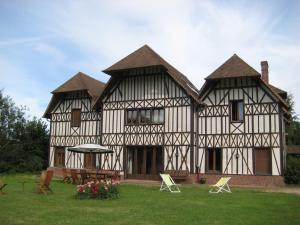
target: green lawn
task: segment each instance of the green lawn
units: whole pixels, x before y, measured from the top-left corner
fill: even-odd
[[[121,195],[119,199],[111,200],[77,200],[73,198],[75,191],[75,186],[68,184],[64,184],[57,180],[53,180],[52,187],[54,194],[46,195],[40,195],[35,193],[34,175],[13,175],[4,177],[5,182],[9,184],[5,190],[7,194],[0,196],[0,225],[14,225],[23,224],[38,225],[51,224],[74,225],[111,224],[115,225],[120,224],[173,224],[207,224],[211,225],[216,224],[262,224],[266,225],[277,224],[299,224],[300,218],[300,196],[290,194],[276,193],[267,193],[246,189],[239,189],[233,188],[233,194],[219,194],[217,195],[209,194],[207,187],[181,187],[182,193],[177,193],[173,194],[165,192],[159,192],[157,187],[148,187],[132,185],[121,185],[120,189]],[[22,177],[27,180],[24,192],[22,190],[22,186],[18,181]]]

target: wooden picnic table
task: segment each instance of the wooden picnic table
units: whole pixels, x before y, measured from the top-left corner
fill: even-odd
[[[96,175],[103,175],[104,179],[105,178],[113,177],[115,175],[115,171],[97,170],[96,170],[80,169],[76,171],[77,172],[75,173],[80,175],[83,171],[88,175],[91,177],[95,176]]]
[[[94,179],[98,180],[113,179],[113,178],[118,179],[119,174],[117,171],[105,170],[87,169],[80,169],[76,170],[76,175],[80,177],[81,178],[81,182],[83,185],[86,181],[87,180]]]

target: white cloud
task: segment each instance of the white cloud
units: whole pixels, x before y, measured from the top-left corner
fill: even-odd
[[[91,1],[87,4],[83,1],[77,1],[65,6],[63,10],[57,10],[55,27],[57,33],[71,40],[84,50],[96,56],[104,56],[112,60],[120,58],[131,51],[145,43],[149,43],[155,49],[165,57],[184,70],[189,72],[189,78],[198,78],[199,74],[208,74],[225,59],[229,57],[236,52],[249,59],[256,66],[264,55],[270,58],[275,54],[270,48],[281,51],[282,47],[286,47],[284,41],[288,42],[292,38],[274,33],[273,29],[282,18],[282,15],[272,15],[272,8],[259,4],[252,3],[244,6],[227,5],[209,1],[162,1],[158,3],[154,1],[114,1],[104,4],[98,1]],[[290,46],[289,55],[298,53],[295,46]],[[294,44],[299,47],[299,43]]]
[[[64,41],[70,42],[88,56],[84,60],[77,62],[68,61],[61,50],[42,45],[38,49],[51,55],[61,57],[65,63],[75,67],[74,71],[80,70],[84,71],[91,66],[95,72],[104,69],[134,50],[147,43],[174,66],[184,73],[199,89],[204,82],[204,78],[212,72],[234,53],[239,55],[260,72],[260,60],[268,60],[270,67],[270,80],[279,87],[293,92],[296,98],[296,109],[300,113],[300,93],[297,87],[300,82],[297,72],[300,68],[299,55],[300,44],[299,37],[299,29],[294,29],[292,34],[284,30],[281,26],[288,27],[286,11],[280,9],[268,2],[252,1],[225,2],[221,1],[188,1],[184,0],[156,1],[140,1],[136,0],[122,1],[82,1],[51,2],[48,6],[39,7],[48,11],[38,10],[37,3],[29,10],[44,26],[50,34]],[[288,23],[296,25],[300,22]]]

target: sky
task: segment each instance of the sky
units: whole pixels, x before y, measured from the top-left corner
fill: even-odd
[[[270,83],[293,94],[296,102],[295,108],[297,113],[300,113],[300,6],[300,1],[229,1],[149,0],[115,0],[111,1],[77,0],[70,1],[64,0],[40,1],[26,0],[0,0],[0,89],[4,89],[4,94],[11,96],[18,105],[26,105],[29,109],[27,115],[41,117],[50,101],[52,91],[79,71],[83,72],[99,80],[106,82],[110,78],[101,71],[140,47],[147,44],[186,76],[200,89],[204,82],[204,78],[212,72],[235,53],[260,72],[260,62],[266,59],[269,63]]]

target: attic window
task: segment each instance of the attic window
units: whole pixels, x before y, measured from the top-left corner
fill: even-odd
[[[242,100],[233,100],[235,101],[231,101],[231,122],[243,122],[244,118],[244,104]]]
[[[71,116],[71,127],[80,127],[81,119],[81,109],[72,109]]]

